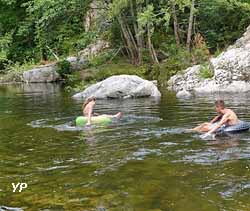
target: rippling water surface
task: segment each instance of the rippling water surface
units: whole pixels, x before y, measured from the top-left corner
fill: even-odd
[[[0,210],[27,210],[56,211],[60,210],[113,211],[250,211],[250,132],[237,135],[219,137],[212,141],[205,141],[200,139],[198,134],[186,133],[185,129],[210,119],[214,114],[213,101],[218,98],[224,99],[230,107],[235,109],[241,118],[250,121],[250,95],[241,95],[203,96],[188,100],[176,100],[173,95],[166,93],[160,101],[149,99],[97,101],[96,112],[110,114],[120,111],[124,113],[122,120],[107,126],[94,126],[90,128],[77,128],[74,124],[75,117],[81,114],[81,101],[74,101],[56,85],[28,85],[0,86]],[[20,193],[12,193],[12,183],[25,182],[29,187]]]

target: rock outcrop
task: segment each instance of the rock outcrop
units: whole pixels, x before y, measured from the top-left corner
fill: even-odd
[[[57,65],[55,64],[48,64],[50,65],[45,65],[37,67],[23,73],[23,79],[25,82],[34,83],[43,83],[54,82],[60,79],[60,77],[58,73],[56,71]]]
[[[88,62],[84,57],[80,58],[80,57],[71,56],[71,57],[66,58],[66,62],[67,60],[70,64],[71,69],[74,70],[80,70],[85,67]]]
[[[120,75],[118,76],[113,76],[108,78],[89,87],[82,92],[74,95],[73,97],[76,98],[86,98],[91,96],[95,96],[95,97],[100,99],[115,98],[123,98],[146,97],[160,97],[161,95],[157,87],[153,82],[145,80],[137,76],[133,75]]]
[[[203,79],[200,73],[203,68],[199,65],[193,66],[182,72],[172,77],[168,82],[168,88],[177,92],[183,90],[192,91],[196,93],[205,93],[228,92],[245,92],[250,91],[250,26],[249,26],[243,37],[236,41],[236,43],[228,48],[228,49],[217,57],[210,60],[210,68],[214,75],[211,79]]]
[[[200,65],[196,65],[187,69],[186,70],[181,72],[170,78],[170,79],[168,82],[168,88],[176,92],[178,92],[184,90],[190,91],[194,89],[196,87],[198,87],[203,84],[204,80],[200,77],[200,73],[201,67]]]
[[[60,80],[60,76],[57,72],[57,63],[52,63],[54,64],[50,64],[36,67],[30,70],[24,72],[22,76],[24,82],[33,83],[43,83],[54,82]],[[109,43],[105,41],[101,40],[98,40],[97,42],[88,46],[87,48],[80,52],[78,56],[71,56],[66,58],[66,61],[68,61],[72,70],[80,70],[84,68],[85,67],[89,60],[96,56],[105,49],[109,47]]]

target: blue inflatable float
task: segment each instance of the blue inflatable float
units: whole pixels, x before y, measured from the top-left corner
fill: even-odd
[[[238,133],[246,131],[250,129],[250,122],[240,121],[238,124],[229,126],[223,126],[216,131],[216,133]]]

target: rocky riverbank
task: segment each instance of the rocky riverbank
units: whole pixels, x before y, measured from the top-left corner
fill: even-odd
[[[235,44],[231,46],[224,52],[215,58],[211,58],[208,64],[204,65],[197,65],[188,68],[171,77],[168,83],[168,89],[176,92],[178,98],[189,98],[194,95],[225,92],[233,93],[246,92],[250,91],[250,25],[244,34],[242,38],[238,39]],[[84,91],[75,95],[74,97],[86,97],[92,95],[96,95],[101,98],[123,98],[130,97],[153,96],[160,96],[160,93],[157,88],[152,82],[144,80],[136,76],[122,76],[109,78],[92,86]],[[22,73],[15,75],[16,81],[20,81],[28,83],[46,83],[59,81],[61,77],[57,70],[58,68],[58,62],[50,64],[36,67]],[[72,56],[65,59],[69,64],[71,69],[76,70],[84,69],[89,60],[97,55],[101,52],[109,47],[109,43],[100,40],[93,44],[92,44],[82,51],[76,56]],[[0,82],[6,82],[1,77],[0,78]]]
[[[199,65],[194,66],[187,69],[170,78],[168,82],[168,89],[177,92],[177,97],[187,97],[192,95],[190,94],[202,94],[224,92],[235,93],[242,92],[246,92],[250,91],[250,25],[244,34],[242,38],[238,39],[235,44],[229,47],[226,51],[222,53],[217,57],[211,59],[208,66],[206,67]],[[204,68],[208,68],[208,70],[213,74],[212,78],[206,78],[202,77],[202,71],[204,71]]]
[[[61,78],[60,74],[58,74],[58,69],[60,64],[59,60],[58,62],[53,62],[49,64],[35,66],[25,71],[10,71],[9,73],[0,75],[0,83],[18,82],[33,83],[47,83],[59,81]],[[65,58],[64,62],[65,61],[69,63],[71,70],[76,71],[78,71],[82,69],[87,65],[89,60],[90,60],[109,47],[109,43],[103,40],[98,40],[90,45],[85,49],[79,52],[76,56],[72,56]]]

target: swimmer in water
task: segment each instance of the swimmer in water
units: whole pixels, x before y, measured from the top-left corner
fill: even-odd
[[[94,113],[94,107],[96,103],[96,98],[94,97],[90,97],[86,99],[82,107],[83,111],[83,115],[88,118],[87,124],[85,125],[91,125],[91,117],[96,116],[102,116],[112,118],[119,118],[117,119],[121,118],[122,114],[123,113],[119,112],[115,115],[99,115],[98,113]]]
[[[219,128],[227,126],[231,126],[239,123],[239,120],[236,114],[233,110],[226,108],[225,105],[224,101],[220,100],[219,100],[215,102],[215,108],[218,114],[211,122],[207,122],[200,125],[190,130],[191,131],[199,132],[203,132],[207,133],[204,135],[207,136],[211,135],[216,132]]]

